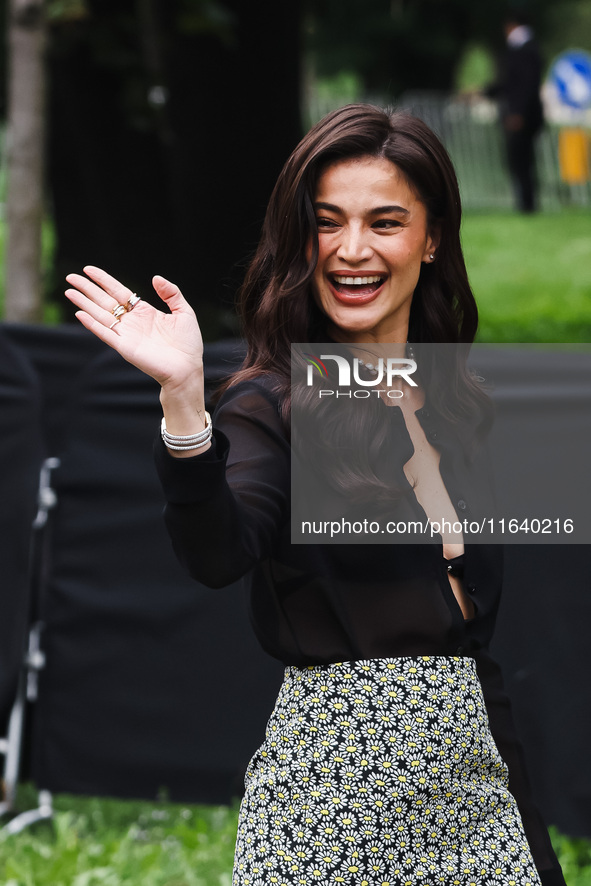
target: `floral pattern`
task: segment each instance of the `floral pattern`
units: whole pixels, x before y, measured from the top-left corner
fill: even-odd
[[[427,656],[369,660],[304,668],[288,667],[264,742],[251,761],[245,779],[246,791],[241,808],[232,886],[307,886],[311,884],[357,886],[534,886],[540,885],[514,798],[508,791],[508,774],[490,732],[484,700],[474,661],[468,657]]]

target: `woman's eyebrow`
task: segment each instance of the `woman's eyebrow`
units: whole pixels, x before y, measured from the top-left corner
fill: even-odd
[[[377,214],[397,213],[406,215],[410,214],[409,210],[399,205],[387,205],[374,208],[368,210],[368,214],[379,215]],[[343,211],[339,206],[325,202],[319,201],[314,203],[314,208],[317,210],[323,210],[335,213],[342,213]]]
[[[369,210],[370,214],[378,214],[397,213],[401,213],[406,215],[410,214],[408,209],[398,205],[389,205],[385,206],[377,207],[376,208]]]
[[[324,202],[314,202],[314,209],[322,209],[331,212],[338,213],[342,213],[342,209],[336,205]]]

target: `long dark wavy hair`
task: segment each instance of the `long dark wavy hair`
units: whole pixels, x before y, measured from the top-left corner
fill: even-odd
[[[473,342],[479,315],[468,280],[460,240],[461,204],[456,176],[447,152],[437,137],[423,121],[406,113],[388,111],[366,104],[353,104],[330,113],[311,129],[292,153],[280,174],[269,203],[258,248],[246,274],[239,296],[238,305],[248,349],[246,361],[231,383],[271,372],[290,380],[290,343],[326,340],[325,319],[314,301],[310,283],[318,259],[318,240],[314,199],[319,176],[333,162],[367,156],[388,159],[402,172],[427,209],[428,224],[438,229],[440,236],[436,262],[423,264],[412,302],[408,339],[413,342]]]
[[[308,132],[290,156],[280,174],[269,203],[260,241],[240,291],[238,305],[248,349],[243,367],[231,378],[226,387],[267,374],[280,398],[285,419],[289,419],[291,399],[290,343],[327,341],[326,320],[312,295],[311,280],[318,260],[318,238],[314,202],[318,179],[331,163],[364,157],[385,158],[395,165],[426,207],[428,227],[440,235],[434,263],[423,263],[411,305],[408,339],[414,343],[464,343],[469,347],[457,349],[453,384],[438,392],[436,409],[448,419],[457,420],[476,406],[484,407],[484,395],[466,369],[465,358],[477,330],[478,312],[467,274],[460,242],[461,203],[455,171],[446,150],[431,129],[421,120],[404,112],[391,112],[366,104],[352,104],[328,114]]]

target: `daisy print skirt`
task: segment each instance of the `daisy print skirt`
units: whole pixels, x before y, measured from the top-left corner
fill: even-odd
[[[416,886],[421,883],[427,886],[539,886],[540,881],[533,862],[515,800],[508,790],[508,773],[492,737],[475,662],[469,657],[426,656],[368,660],[302,668],[289,666],[262,745],[251,761],[245,778],[246,792],[241,805],[232,886]]]

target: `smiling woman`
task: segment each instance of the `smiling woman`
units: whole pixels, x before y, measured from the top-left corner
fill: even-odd
[[[327,331],[338,341],[361,342],[400,342],[406,340],[412,300],[423,263],[434,261],[438,235],[429,229],[426,207],[401,173],[389,160],[379,157],[364,157],[331,164],[319,177],[314,206],[317,214],[318,258],[312,281],[314,298],[328,320]]]
[[[289,157],[271,197],[260,243],[239,296],[248,351],[244,366],[226,384],[212,421],[205,411],[201,337],[195,316],[175,285],[157,276],[153,284],[171,313],[157,312],[97,267],[67,277],[80,322],[160,383],[164,420],[156,460],[167,499],[166,520],[177,554],[197,580],[217,588],[248,575],[253,626],[264,648],[287,665],[285,679],[262,746],[250,763],[240,815],[233,886],[306,886],[313,882],[363,886],[431,883],[491,886],[565,886],[545,828],[531,798],[499,668],[488,653],[501,591],[502,564],[499,547],[472,544],[434,532],[434,544],[291,544],[291,467],[299,458],[295,421],[291,438],[291,342],[332,343],[360,359],[370,374],[386,345],[400,358],[411,341],[418,352],[424,343],[471,343],[477,330],[477,310],[464,265],[459,236],[461,209],[455,173],[442,144],[420,119],[357,104],[333,112],[313,128]],[[398,513],[409,523],[435,526],[437,518],[472,518],[477,505],[467,493],[476,487],[487,505],[493,498],[480,436],[487,423],[486,398],[466,368],[467,347],[455,347],[449,375],[432,389],[414,385],[411,395],[387,406],[387,395],[368,399],[365,413],[327,412],[335,442],[318,488],[339,491],[350,506],[363,500]]]

